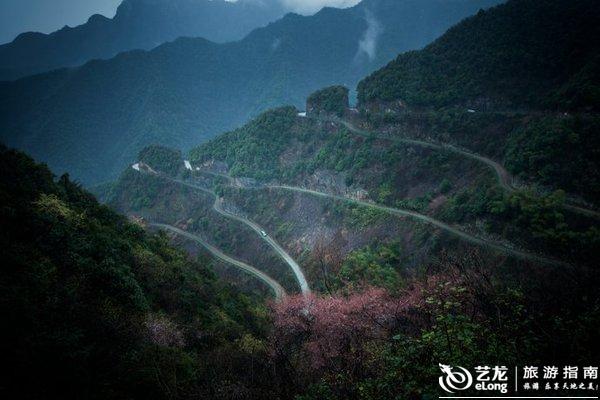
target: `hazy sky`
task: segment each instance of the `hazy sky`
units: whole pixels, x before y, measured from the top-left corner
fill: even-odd
[[[60,29],[65,25],[74,26],[85,22],[93,14],[98,13],[113,18],[117,7],[122,0],[0,0],[0,43],[12,41],[18,34],[27,31],[37,31],[47,33]],[[302,13],[313,13],[325,5],[340,7],[352,6],[361,0],[280,0],[292,10]]]
[[[74,26],[85,22],[93,13],[99,13],[109,17],[113,17],[117,7],[121,0],[0,0],[0,43],[11,41],[17,34],[27,31],[38,31],[46,33],[59,29],[66,25]]]

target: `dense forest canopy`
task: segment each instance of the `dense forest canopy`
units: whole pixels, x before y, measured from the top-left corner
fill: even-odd
[[[307,113],[310,115],[317,115],[321,113],[330,114],[341,116],[343,115],[349,106],[349,90],[343,86],[333,86],[313,92],[307,99]]]
[[[237,343],[258,343],[265,333],[264,306],[217,279],[206,260],[194,260],[169,245],[167,237],[146,234],[143,229],[102,205],[65,175],[56,180],[49,170],[22,153],[0,147],[0,196],[2,203],[0,214],[2,259],[0,310],[3,316],[2,353],[10,370],[3,375],[0,391],[7,398],[169,398],[173,392],[197,391],[201,398],[214,398],[211,393],[224,385],[214,382],[213,373],[219,372],[217,380],[226,382],[248,355]],[[229,356],[225,359],[216,355],[223,352]]]
[[[595,0],[512,0],[467,19],[451,29],[447,33],[423,50],[402,54],[387,66],[359,83],[359,101],[364,104],[380,101],[387,102],[400,101],[411,106],[442,107],[452,105],[466,105],[480,110],[499,108],[519,109],[523,108],[577,110],[597,110],[600,103],[600,61],[599,56],[600,10]]]
[[[142,149],[138,155],[138,161],[147,165],[154,169],[170,175],[176,175],[184,166],[182,155],[180,151],[157,145],[151,145]]]

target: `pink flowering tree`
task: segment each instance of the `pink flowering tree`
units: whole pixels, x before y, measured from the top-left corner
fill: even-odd
[[[316,373],[320,371],[353,371],[360,367],[370,355],[370,345],[387,339],[401,321],[408,317],[408,310],[411,306],[409,298],[392,298],[384,289],[370,288],[363,292],[344,297],[318,297],[314,295],[305,297],[301,296],[290,297],[274,306],[274,315],[273,354],[276,359],[293,358],[295,362]]]

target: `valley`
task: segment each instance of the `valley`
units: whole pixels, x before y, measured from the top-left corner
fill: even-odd
[[[184,161],[185,169],[191,171],[191,175],[204,174],[224,179],[241,190],[277,190],[290,191],[358,205],[362,207],[372,208],[401,218],[408,217],[440,229],[470,243],[521,259],[546,264],[570,267],[567,263],[517,249],[509,243],[501,243],[488,239],[479,238],[450,225],[422,214],[406,209],[400,209],[338,195],[326,193],[306,188],[290,186],[283,184],[272,184],[256,182],[246,178],[234,179],[229,175],[199,168],[194,166],[188,161]],[[329,120],[341,124],[355,134],[367,137],[377,137],[384,140],[391,140],[414,146],[420,146],[434,149],[438,151],[449,151],[468,158],[472,158],[489,166],[496,173],[499,185],[505,190],[511,192],[517,190],[512,185],[512,178],[503,166],[492,160],[463,149],[459,149],[451,145],[434,143],[404,138],[392,138],[360,130],[346,120],[333,119]],[[301,268],[283,248],[268,235],[262,227],[247,219],[226,211],[223,207],[224,199],[218,196],[210,189],[186,181],[169,178],[166,174],[161,174],[163,179],[171,179],[175,182],[212,195],[215,199],[213,210],[227,218],[246,224],[266,241],[288,264],[296,276],[302,293],[306,294],[311,293]],[[197,237],[179,229],[167,225],[155,224],[151,226],[162,227],[175,232],[193,238]],[[207,247],[211,253],[215,254],[216,249],[202,241],[200,243]],[[597,213],[591,210],[581,209],[584,213],[595,217]],[[151,168],[147,167],[151,174],[158,173]],[[253,181],[249,186],[244,186],[243,182]]]
[[[191,24],[189,33],[155,47],[122,52],[109,59],[94,59],[76,68],[55,70],[9,82],[0,82],[0,141],[27,152],[59,173],[66,172],[89,187],[115,180],[123,169],[134,161],[138,152],[148,145],[157,144],[187,150],[223,131],[237,127],[266,110],[285,104],[300,106],[311,92],[333,83],[355,86],[365,75],[383,66],[399,53],[421,48],[442,34],[448,27],[480,9],[493,6],[502,0],[402,0],[366,0],[348,9],[326,8],[314,15],[304,16],[290,13],[264,27],[260,23],[244,37],[223,43],[210,41],[211,36],[192,34],[199,30],[214,30],[228,18],[224,16],[209,25]],[[236,18],[251,20],[255,17],[265,23],[272,17],[260,13],[261,6],[250,0],[236,2],[197,0],[183,0],[188,8],[226,8]],[[172,1],[127,0],[127,3],[158,7],[147,11],[161,21],[165,18],[168,27],[186,29],[187,24],[179,25],[167,17],[172,13],[186,21],[194,21],[197,14],[212,21],[210,13],[188,12],[173,6]],[[141,31],[152,35],[161,33],[145,25],[143,17]],[[170,28],[165,35],[173,37]],[[125,24],[124,29],[137,27]],[[7,55],[7,61],[17,58]]]
[[[51,70],[0,84],[0,138],[13,148],[0,144],[0,247],[4,264],[0,276],[1,353],[10,369],[0,381],[2,398],[113,400],[426,400],[450,395],[461,397],[592,397],[598,391],[595,367],[600,359],[600,271],[600,113],[600,6],[596,0],[366,0],[325,8],[313,15],[288,14],[276,20],[284,8],[307,6],[293,0],[124,0],[114,20],[92,17],[86,25],[45,36],[23,35],[16,44],[44,43],[49,53],[33,49],[34,58],[67,65],[97,40],[108,46],[95,48],[101,56],[107,48],[143,48],[67,69]],[[493,383],[449,389],[443,383],[494,369]],[[105,38],[127,15],[129,19],[111,42]],[[555,377],[542,379],[542,366],[556,366]],[[181,32],[207,32],[207,37],[181,37]],[[70,39],[84,47],[65,48]]]

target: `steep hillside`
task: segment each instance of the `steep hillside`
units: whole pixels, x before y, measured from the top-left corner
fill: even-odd
[[[439,358],[464,366],[501,359],[511,365],[534,358],[541,363],[573,363],[590,366],[598,359],[597,334],[599,317],[598,270],[513,261],[465,246],[410,221],[367,211],[367,207],[271,189],[261,190],[259,183],[237,179],[238,188],[229,187],[228,178],[195,171],[181,181],[208,188],[212,179],[216,191],[239,204],[236,212],[261,221],[276,239],[293,237],[304,231],[317,233],[313,246],[306,236],[300,238],[297,252],[304,253],[301,264],[326,295],[289,296],[267,309],[215,279],[203,260],[193,261],[167,245],[165,236],[150,236],[104,207],[64,177],[55,182],[47,168],[38,165],[22,154],[1,148],[0,161],[4,173],[0,179],[3,264],[0,305],[6,325],[2,332],[2,351],[11,368],[0,380],[0,393],[7,398],[35,398],[94,399],[150,398],[241,399],[256,400],[268,398],[320,400],[324,398],[357,400],[366,398],[381,399],[438,395]],[[197,201],[198,194],[165,175],[147,172],[180,159],[178,153],[154,147],[141,154],[150,167],[129,168],[123,176],[122,195],[144,192],[154,197],[146,204],[157,212],[181,212],[184,220],[206,204]],[[270,141],[278,135],[269,128],[296,127],[294,135],[283,135],[282,142],[304,137],[323,128],[320,137],[338,136],[331,125],[296,117],[290,108],[265,115],[243,134],[251,141]],[[237,222],[232,220],[233,231],[223,232],[236,248],[256,246],[256,242],[235,240]],[[192,235],[206,229],[210,223],[183,223],[181,232]],[[410,261],[433,254],[436,260],[411,267]],[[202,169],[223,170],[224,163],[201,164]],[[277,221],[284,222],[280,230],[270,230]],[[418,251],[411,250],[411,242],[418,244]]]
[[[347,90],[337,85],[309,95],[306,114],[291,106],[267,111],[243,126],[199,145],[190,152],[188,168],[174,179],[155,171],[127,169],[113,193],[122,212],[137,213],[139,192],[146,196],[144,212],[152,219],[164,218],[190,219],[186,233],[204,236],[213,243],[224,239],[196,219],[201,206],[193,197],[197,191],[214,193],[230,212],[261,227],[255,236],[275,241],[301,266],[314,296],[288,298],[274,308],[274,363],[289,375],[307,399],[338,398],[426,398],[438,396],[439,359],[451,359],[453,365],[473,365],[485,360],[509,360],[508,364],[519,365],[523,359],[556,360],[577,356],[593,360],[599,350],[594,338],[599,318],[597,251],[600,241],[598,189],[598,115],[588,112],[542,112],[524,107],[517,111],[484,112],[461,106],[428,109],[400,106],[383,99],[367,103],[359,110],[348,108]],[[231,235],[230,251],[261,262],[265,259],[247,249],[256,246]],[[543,22],[551,32],[559,13]],[[384,322],[373,329],[373,318]],[[498,29],[497,36],[512,34]],[[524,13],[530,4],[521,1]],[[239,228],[238,219],[228,223]]]
[[[401,55],[387,66],[362,81],[358,87],[358,97],[363,109],[357,123],[365,129],[396,135],[422,138],[455,145],[498,161],[517,179],[516,186],[535,187],[538,192],[565,191],[569,200],[597,210],[600,205],[600,181],[598,119],[600,72],[598,61],[598,47],[600,8],[596,1],[582,0],[578,1],[556,0],[545,2],[529,0],[513,0],[465,20],[423,50]]]
[[[418,0],[367,0],[351,9],[325,9],[313,16],[305,17],[291,14],[265,28],[256,30],[239,42],[218,45],[203,39],[181,39],[148,52],[126,53],[108,61],[93,61],[80,68],[54,72],[0,85],[0,138],[10,145],[27,150],[38,159],[45,161],[56,171],[67,171],[86,184],[100,183],[115,178],[127,163],[134,161],[137,152],[147,145],[156,143],[186,150],[221,131],[238,126],[265,109],[283,104],[295,104],[299,107],[313,90],[330,84],[341,83],[352,86],[367,73],[383,65],[399,52],[422,47],[441,34],[453,23],[485,6],[496,4],[498,0]]]
[[[108,203],[117,210],[133,217],[140,218],[150,224],[160,224],[182,229],[203,240],[208,246],[181,237],[178,242],[193,254],[203,254],[210,245],[220,251],[265,273],[274,279],[289,293],[299,292],[299,286],[286,262],[273,251],[265,240],[246,224],[231,217],[227,212],[234,212],[229,203],[217,201],[217,191],[212,191],[212,186],[200,180],[192,181],[187,184],[184,180],[189,178],[190,173],[184,169],[184,165],[181,161],[181,170],[175,173],[159,169],[163,164],[156,158],[148,160],[146,148],[139,154],[147,160],[136,164],[137,169],[129,168],[122,174],[107,196]],[[248,274],[241,274],[230,264],[219,262],[218,275],[245,288],[256,289],[262,286]]]
[[[439,394],[437,361],[440,357],[462,366],[500,358],[516,365],[523,359],[558,360],[569,359],[594,360],[598,353],[594,337],[599,319],[596,254],[600,239],[597,221],[565,209],[564,197],[558,192],[544,197],[531,190],[507,190],[495,169],[465,151],[419,137],[413,139],[385,129],[365,133],[348,122],[368,124],[356,111],[348,109],[340,119],[337,106],[345,100],[345,91],[338,87],[321,91],[310,99],[318,110],[307,117],[291,106],[268,111],[239,129],[224,134],[192,150],[188,166],[174,152],[171,158],[186,166],[174,176],[157,170],[161,158],[146,159],[151,165],[136,164],[125,171],[114,190],[112,204],[127,214],[144,213],[149,221],[170,220],[183,227],[180,233],[200,237],[274,273],[279,269],[265,254],[273,254],[274,248],[257,247],[256,239],[276,242],[298,263],[314,293],[288,297],[273,307],[273,330],[269,347],[277,386],[290,390],[284,398],[300,393],[307,399],[375,399],[432,397]],[[528,118],[521,116],[510,123],[527,126]],[[221,204],[231,217],[224,217],[214,204]],[[210,193],[218,202],[197,201]],[[246,230],[247,223],[260,225],[259,230]],[[488,126],[480,135],[493,132]]]
[[[600,138],[597,134],[600,118],[594,113],[509,112],[470,112],[462,107],[443,110],[423,112],[393,112],[388,109],[364,113],[354,121],[365,130],[388,136],[395,136],[419,139],[440,144],[450,145],[500,163],[506,174],[513,175],[509,186],[534,188],[541,193],[548,193],[555,190],[565,191],[571,201],[596,209],[600,208],[600,169],[599,160]]]
[[[199,204],[194,201],[194,186],[214,191],[233,212],[259,224],[304,267],[311,286],[321,292],[345,286],[339,275],[343,262],[357,252],[383,244],[393,247],[398,256],[393,270],[356,272],[346,266],[349,282],[364,281],[381,284],[399,279],[396,275],[438,258],[442,252],[462,253],[476,249],[492,260],[501,260],[508,265],[530,263],[543,265],[564,264],[593,265],[596,246],[600,243],[597,221],[568,204],[563,191],[539,192],[525,186],[515,188],[506,185],[498,171],[505,170],[491,159],[472,156],[486,140],[496,136],[490,147],[501,154],[508,150],[514,159],[526,158],[531,149],[513,145],[507,137],[516,137],[537,129],[538,121],[527,115],[466,117],[464,113],[432,115],[429,120],[409,115],[383,124],[369,133],[340,122],[339,110],[347,101],[342,87],[321,90],[308,98],[313,110],[307,118],[292,106],[268,111],[241,128],[224,134],[192,150],[190,156],[192,171],[183,171],[183,160],[178,156],[172,157],[181,169],[171,168],[181,179],[174,184],[130,169],[119,180],[112,203],[125,213],[141,213],[151,220],[192,221],[188,226],[191,232],[202,233],[223,246],[223,235],[209,231],[198,216],[200,207],[210,210],[212,203]],[[247,241],[229,241],[231,252],[256,260]],[[346,108],[340,119],[369,127],[369,120]],[[552,177],[552,161],[539,159],[545,171]],[[449,144],[453,139],[471,144],[471,150]],[[577,169],[592,161],[583,157],[573,164]],[[580,126],[594,126],[589,118],[579,121]],[[153,170],[161,170],[157,160],[149,163]],[[324,254],[336,262],[323,263]],[[463,135],[445,136],[458,131]],[[441,140],[449,141],[446,148]]]
[[[441,91],[440,103],[416,103],[377,91],[358,108],[349,106],[349,90],[338,81],[378,63],[371,44],[376,25],[408,3],[423,12],[422,1],[371,0],[379,9],[326,10],[308,19],[293,14],[237,43],[223,45],[189,39],[76,69],[39,76],[7,85],[25,92],[2,97],[3,117],[14,134],[25,126],[37,150],[69,151],[106,173],[106,165],[127,163],[116,182],[98,187],[109,206],[128,216],[131,222],[102,205],[65,175],[56,181],[48,169],[19,152],[0,147],[0,237],[3,271],[0,275],[0,311],[3,317],[0,350],[10,370],[0,378],[0,397],[36,399],[367,400],[447,398],[439,383],[447,365],[473,369],[476,365],[507,366],[506,387],[466,388],[465,397],[497,397],[526,393],[525,365],[579,366],[590,374],[600,358],[600,274],[596,263],[600,241],[600,179],[598,130],[600,118],[592,107],[551,105],[553,78],[514,71],[493,95],[470,102],[471,90],[481,83],[480,71],[472,71],[474,87],[457,87],[456,70],[467,66],[437,60],[431,71],[448,71],[448,91]],[[557,67],[547,41],[573,9],[588,1],[551,1],[544,19],[530,14],[532,1],[512,0],[508,5],[470,19],[486,18],[496,38],[515,38],[515,29],[539,30],[526,50],[555,71],[565,67],[563,58]],[[259,114],[248,122],[213,138],[182,135],[186,128],[211,115],[206,106],[237,116]],[[293,99],[309,86],[331,78],[330,86],[308,95],[306,107],[290,105],[263,112],[251,99]],[[597,380],[585,378],[583,387],[573,381],[535,393],[549,397],[590,397]],[[474,51],[486,59],[502,60],[504,48],[491,46]],[[168,136],[173,143],[198,141],[189,153],[160,145]],[[403,79],[391,65],[392,74],[375,86],[382,91]],[[507,10],[521,25],[493,22]],[[75,132],[95,131],[94,142],[80,141]],[[526,96],[528,89],[545,99],[533,104]],[[137,131],[133,143],[117,126]],[[66,117],[82,113],[94,118],[85,121]],[[579,46],[567,47],[576,63]],[[357,66],[349,72],[337,58]],[[361,89],[377,80],[377,75],[361,84]],[[425,57],[426,50],[405,57]],[[130,160],[124,155],[140,149]],[[117,98],[128,104],[109,104]]]
[[[564,192],[536,195],[526,188],[506,190],[496,179],[496,173],[479,160],[445,148],[430,139],[415,140],[402,134],[415,132],[407,129],[368,133],[360,133],[332,119],[315,119],[296,116],[294,108],[284,108],[266,113],[242,128],[225,134],[191,151],[192,165],[210,165],[216,162],[223,162],[232,176],[250,177],[277,186],[290,185],[418,213],[449,224],[462,224],[461,229],[479,237],[511,242],[524,248],[585,264],[593,263],[594,248],[599,240],[596,220],[576,215],[568,207],[564,209]],[[526,131],[536,126],[526,116],[510,120],[516,132]],[[498,126],[481,124],[479,134],[485,134]],[[518,154],[527,157],[528,148],[511,148]]]
[[[503,5],[481,12],[456,26],[423,50],[400,55],[396,60],[360,83],[359,88],[360,103],[393,102],[415,107],[439,107],[460,105],[478,110],[497,109],[519,109],[524,108],[598,111],[600,100],[600,40],[600,7],[595,0],[551,0],[547,1],[525,0],[512,0]]]
[[[229,285],[217,279],[206,258],[193,259],[170,246],[166,235],[148,235],[143,229],[96,202],[94,198],[64,176],[56,180],[47,168],[34,162],[24,154],[0,147],[0,163],[3,173],[0,178],[2,263],[0,308],[4,323],[1,336],[1,351],[10,368],[0,380],[0,393],[6,398],[83,398],[98,399],[147,398],[166,399],[196,393],[195,398],[215,398],[211,395],[227,387],[229,381],[236,381],[237,388],[257,398],[269,396],[268,388],[254,386],[253,380],[267,380],[260,360],[251,361],[247,343],[259,346],[266,336],[265,306],[253,296],[244,295]],[[254,377],[246,373],[248,361],[254,366]]]
[[[21,34],[13,42],[0,46],[0,80],[10,80],[63,67],[71,67],[81,65],[90,60],[110,58],[121,52],[136,49],[150,49],[179,37],[202,37],[215,42],[224,42],[241,39],[253,29],[264,25],[282,16],[284,12],[278,1],[260,2],[249,0],[230,2],[223,0],[124,0],[118,9],[114,18],[110,19],[100,15],[93,15],[85,24],[75,27],[66,27],[49,35],[31,32]]]

